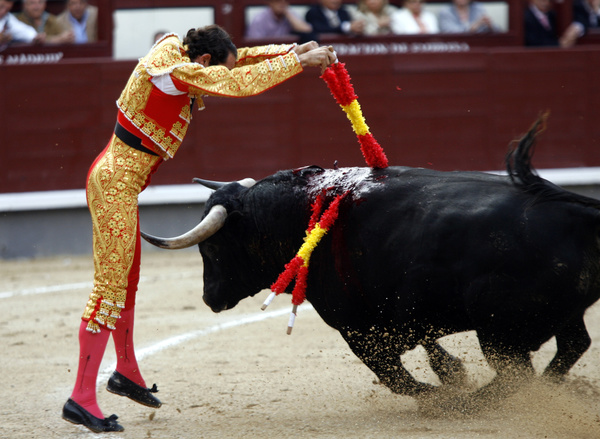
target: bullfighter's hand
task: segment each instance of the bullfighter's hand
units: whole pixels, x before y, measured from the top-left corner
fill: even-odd
[[[303,67],[321,67],[321,73],[323,73],[328,66],[335,62],[337,58],[335,52],[331,46],[323,46],[309,51],[299,56],[300,62]]]
[[[300,45],[296,45],[294,49],[293,50],[297,53],[295,54],[300,55],[309,51],[315,49],[319,47],[318,43],[314,41],[310,41]]]

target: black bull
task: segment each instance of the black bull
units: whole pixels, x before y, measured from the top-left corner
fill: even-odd
[[[302,245],[314,198],[324,190],[330,200],[339,193],[350,191],[340,205],[338,219],[311,256],[306,296],[326,323],[338,330],[355,354],[394,392],[416,395],[432,388],[415,380],[401,364],[400,355],[421,343],[428,351],[432,367],[445,382],[448,366],[460,369],[460,363],[434,342],[439,336],[475,329],[486,361],[498,372],[493,381],[477,393],[483,397],[506,385],[510,376],[527,377],[533,372],[529,354],[554,336],[557,342],[557,352],[543,374],[557,379],[565,375],[591,344],[583,319],[585,310],[600,297],[600,202],[566,191],[535,175],[529,163],[539,120],[507,158],[508,177],[477,172],[444,172],[395,166],[384,169],[352,168],[329,170],[313,167],[279,172],[248,187],[235,183],[225,184],[210,195],[205,212],[221,210],[216,223],[169,240],[144,235],[151,243],[166,248],[180,248],[198,241],[204,264],[204,301],[216,312],[234,307],[239,301],[269,287]]]

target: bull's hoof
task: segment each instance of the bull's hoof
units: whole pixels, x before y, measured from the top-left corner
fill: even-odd
[[[484,406],[479,404],[467,393],[451,391],[446,388],[440,388],[437,392],[422,396],[417,398],[418,408],[420,415],[433,418],[467,416],[473,415],[485,408]]]
[[[557,373],[551,370],[547,369],[546,369],[541,376],[543,379],[553,384],[561,384],[565,382],[566,381],[565,374],[559,373]]]
[[[394,383],[389,385],[384,383],[393,393],[408,396],[416,397],[433,393],[437,391],[438,387],[434,385],[426,383],[416,382],[417,381],[409,383]]]

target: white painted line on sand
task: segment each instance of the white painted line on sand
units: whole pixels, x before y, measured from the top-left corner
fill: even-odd
[[[43,286],[23,289],[3,292],[0,292],[0,299],[5,299],[19,296],[45,294],[80,289],[90,289],[94,286],[91,281],[87,282],[81,282],[55,285]],[[155,281],[166,280],[175,278],[179,279],[197,276],[200,278],[200,271],[191,271],[187,272],[172,273],[155,276],[144,276],[140,277],[140,283]]]
[[[289,313],[289,309],[285,308],[268,312],[262,311],[252,314],[244,316],[206,328],[188,332],[168,338],[136,351],[136,356],[139,362],[144,358],[158,353],[164,350],[197,338],[247,324],[255,323]],[[93,284],[90,282],[75,283],[45,286],[4,292],[0,292],[0,299],[8,298],[17,296],[43,294],[71,290],[91,288]],[[144,282],[168,279],[173,278],[191,277],[198,274],[198,272],[188,272],[184,273],[176,273],[165,275],[146,277],[140,277],[140,283]],[[97,379],[97,387],[103,387],[115,368],[117,363],[113,363],[100,372]],[[304,310],[313,310],[313,306],[307,303],[301,308]]]
[[[70,290],[87,288],[91,288],[92,284],[91,282],[81,282],[77,283],[73,283],[57,285],[46,286],[30,288],[18,290],[4,292],[0,292],[0,299],[4,299],[13,297],[18,296],[30,295],[45,294],[50,293]]]
[[[168,338],[136,351],[136,356],[139,362],[144,358],[158,353],[164,350],[178,345],[193,339],[247,324],[255,323],[272,318],[281,316],[290,312],[288,308],[267,312],[262,311],[235,319],[227,322],[211,326],[207,328],[189,332]],[[116,363],[113,363],[100,372],[98,376],[97,383],[98,388],[103,387],[110,376],[116,367]],[[313,310],[313,306],[307,303],[301,308],[304,310]]]

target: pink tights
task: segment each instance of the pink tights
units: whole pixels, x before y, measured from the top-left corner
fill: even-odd
[[[103,330],[99,333],[95,334],[86,330],[87,325],[87,321],[82,321],[80,326],[79,333],[80,355],[79,360],[77,380],[70,398],[76,402],[96,417],[103,419],[104,417],[97,403],[96,394],[96,383],[98,372],[107,343],[110,333],[108,330]]]
[[[135,301],[138,283],[141,252],[139,234],[138,236],[135,254],[131,270],[128,276],[128,283],[125,307],[122,311],[113,331],[102,328],[100,333],[93,333],[86,330],[87,322],[82,320],[79,331],[79,337],[80,353],[77,378],[71,397],[76,402],[93,415],[99,418],[104,418],[103,414],[97,403],[96,392],[96,383],[99,369],[111,331],[113,337],[117,358],[116,370],[123,375],[142,387],[147,387],[139,369],[134,349],[133,338]]]
[[[70,399],[72,399],[96,417],[103,419],[103,414],[97,403],[96,392],[96,383],[100,365],[104,354],[111,331],[104,329],[99,333],[95,334],[86,330],[87,322],[82,320],[79,331],[80,353],[77,380]],[[134,308],[123,310],[115,329],[112,333],[117,355],[117,363],[116,370],[123,375],[143,387],[147,387],[139,370],[134,350],[133,339]]]

